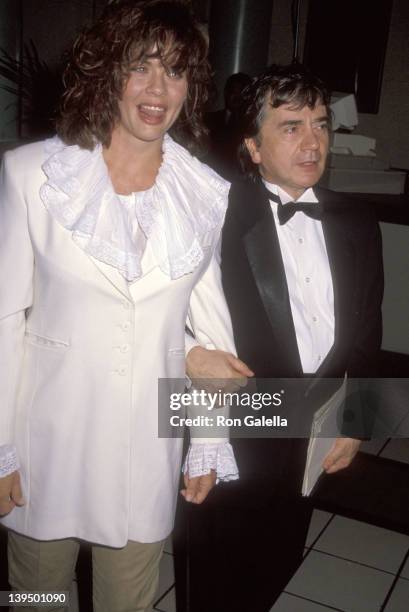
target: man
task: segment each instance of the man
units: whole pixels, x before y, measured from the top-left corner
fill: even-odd
[[[265,72],[246,90],[242,121],[243,135],[240,154],[247,176],[246,182],[232,184],[222,240],[222,281],[231,316],[238,355],[255,373],[256,378],[315,378],[323,400],[328,399],[325,380],[373,376],[381,338],[381,305],[383,282],[379,227],[368,210],[349,203],[345,195],[331,193],[315,187],[323,173],[329,146],[331,124],[328,92],[319,80],[299,67],[276,67]],[[212,492],[207,508],[190,508],[188,577],[190,612],[267,612],[300,563],[312,509],[307,499],[300,495],[308,440],[299,439],[237,439],[233,443],[240,472],[240,481],[223,485]],[[359,439],[339,438],[323,462],[324,471],[332,473],[348,466],[358,450]],[[296,406],[300,420],[304,419],[304,405]],[[200,590],[199,581],[204,579],[209,588]]]

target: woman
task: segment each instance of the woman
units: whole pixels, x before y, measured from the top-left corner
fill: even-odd
[[[188,314],[196,339],[207,347],[234,351],[230,321],[221,293],[218,270],[213,257],[225,211],[228,185],[169,136],[193,146],[201,135],[201,107],[206,100],[209,75],[205,39],[185,7],[176,1],[124,1],[110,5],[100,20],[76,40],[65,76],[66,89],[56,138],[18,148],[5,156],[1,182],[0,276],[4,290],[0,296],[1,370],[1,398],[6,398],[0,415],[0,510],[9,529],[9,570],[12,589],[65,590],[69,588],[81,538],[93,543],[94,610],[144,610],[153,602],[163,542],[172,528],[181,458],[181,440],[157,438],[157,379],[185,376],[185,322]],[[212,468],[222,480],[237,477],[230,446],[224,441],[218,444],[196,444],[189,454],[186,498],[200,503],[215,480]],[[230,369],[247,373],[242,363],[229,356]]]

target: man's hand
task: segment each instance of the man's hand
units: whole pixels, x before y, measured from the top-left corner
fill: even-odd
[[[332,448],[324,460],[323,465],[323,469],[329,474],[334,473],[349,466],[359,449],[361,442],[362,441],[351,438],[338,438],[334,443]]]
[[[0,479],[0,516],[8,514],[16,506],[23,506],[25,503],[22,493],[19,473],[16,471],[9,475]]]
[[[224,385],[224,390],[236,388],[247,384],[247,378],[254,376],[254,372],[242,361],[237,357],[230,353],[218,350],[209,350],[199,346],[195,346],[189,352],[186,359],[186,368],[188,376],[193,380],[198,379],[206,379],[210,382],[213,378],[219,380],[234,379],[233,385]]]
[[[216,472],[213,470],[208,474],[193,478],[189,478],[188,474],[183,475],[186,489],[181,490],[181,493],[184,497],[186,501],[197,504],[201,504],[205,499],[210,491],[214,486],[216,482]]]

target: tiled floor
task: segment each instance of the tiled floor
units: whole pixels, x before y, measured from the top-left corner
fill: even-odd
[[[328,611],[349,612],[409,612],[409,536],[326,512],[315,510],[309,531],[303,563],[270,612],[323,612]],[[171,547],[169,543],[161,567],[161,589],[154,609],[163,612],[176,612]],[[398,439],[389,441],[377,440],[363,443],[362,450],[369,453],[409,463],[409,440]]]
[[[409,536],[400,533],[315,509],[307,538],[303,563],[270,612],[323,612],[328,611],[349,612],[409,612]],[[155,610],[162,612],[176,612],[172,546],[169,538],[162,559],[158,597],[155,603]],[[375,440],[363,443],[361,449],[365,452],[409,464],[409,439]],[[71,612],[77,612],[75,584],[71,596]]]

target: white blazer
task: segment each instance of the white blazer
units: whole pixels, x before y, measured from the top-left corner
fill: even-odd
[[[133,284],[128,284],[116,269],[89,256],[72,239],[71,232],[55,221],[40,199],[39,191],[46,178],[41,166],[44,161],[43,143],[34,143],[6,154],[2,170],[0,197],[0,444],[14,444],[18,451],[26,506],[14,509],[3,521],[5,525],[28,536],[43,540],[73,537],[117,547],[125,545],[128,539],[149,543],[165,538],[172,528],[180,474],[182,439],[158,439],[157,378],[185,376],[185,322],[189,316],[196,338],[201,344],[235,352],[230,319],[221,289],[219,269],[213,255],[219,236],[220,227],[211,232],[203,260],[193,272],[173,281],[157,267]]]

